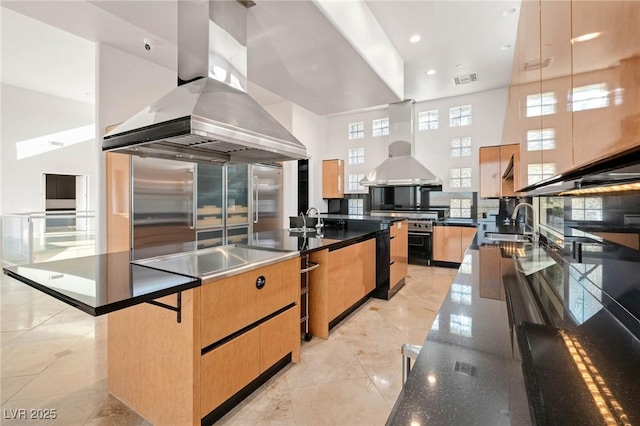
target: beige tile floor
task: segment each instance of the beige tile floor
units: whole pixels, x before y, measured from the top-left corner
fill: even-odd
[[[402,343],[422,344],[455,275],[456,270],[410,265],[406,286],[389,301],[372,299],[333,329],[328,340],[316,338],[302,345],[301,364],[290,364],[217,423],[228,425],[371,425],[384,424],[401,390],[401,362],[400,347]],[[0,282],[1,331],[0,364],[0,402],[2,410],[0,421],[1,425],[148,425],[146,421],[108,394],[106,383],[106,317],[94,318],[82,312],[3,275]],[[57,419],[48,421],[38,420],[11,419],[18,409],[55,409]]]

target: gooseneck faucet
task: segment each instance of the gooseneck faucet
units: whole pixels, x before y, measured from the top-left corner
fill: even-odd
[[[305,214],[302,212],[301,211],[299,215],[302,217],[303,225],[303,230],[307,228],[306,223],[306,221]]]
[[[533,205],[525,202],[522,202],[516,205],[510,218],[515,221],[517,218],[520,207],[526,206],[530,207],[532,212],[533,218],[533,224],[532,228],[533,232],[530,233],[526,232],[524,233],[532,235],[534,244],[538,242],[538,221],[536,211]]]
[[[316,217],[318,217],[318,220],[316,226],[315,224],[316,232],[321,235],[324,224],[322,220],[323,219],[319,217],[319,212],[317,208],[313,207],[309,207],[306,214],[310,217],[310,215],[311,211],[315,211]]]

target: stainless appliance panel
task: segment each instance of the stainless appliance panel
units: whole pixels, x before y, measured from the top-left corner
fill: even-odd
[[[252,200],[252,215],[251,219],[253,232],[260,232],[272,230],[283,229],[283,224],[282,213],[283,209],[282,182],[282,168],[277,166],[257,165],[253,165],[251,182],[253,187]]]
[[[132,205],[133,219],[132,246],[135,250],[134,257],[139,259],[147,248],[163,246],[162,252],[170,253],[182,250],[183,244],[195,241],[194,198],[194,170],[195,164],[183,162],[151,158],[132,157]]]

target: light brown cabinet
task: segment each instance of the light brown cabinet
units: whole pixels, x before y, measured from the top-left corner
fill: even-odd
[[[344,161],[340,159],[334,159],[330,160],[323,160],[322,167],[322,198],[327,199],[340,198],[344,198],[344,188],[345,184],[344,179]]]
[[[528,186],[612,155],[635,149],[640,145],[640,41],[640,1],[550,1],[530,0],[522,3],[518,29],[508,107],[503,143],[519,143],[521,155],[520,188]]]
[[[408,220],[392,223],[390,229],[390,279],[389,288],[391,289],[395,287],[400,281],[406,277],[408,270]]]
[[[626,233],[604,232],[589,232],[595,235],[599,236],[606,240],[637,250],[640,250],[640,234],[636,233]]]
[[[299,259],[295,258],[256,270],[208,283],[181,293],[181,323],[176,322],[176,312],[148,304],[142,304],[111,313],[108,317],[108,386],[110,393],[122,400],[151,422],[158,425],[200,425],[202,419],[290,353],[293,362],[300,362],[300,308],[298,304],[300,286]],[[170,306],[177,306],[177,296],[173,295],[158,300]],[[261,291],[256,288],[257,276],[264,276],[267,282]]]
[[[519,187],[519,179],[520,153],[518,144],[482,147],[479,149],[480,172],[480,196],[483,198],[494,198],[512,196],[517,195],[514,188]],[[507,172],[511,172],[508,176],[504,176]]]
[[[476,228],[472,227],[442,226],[434,226],[433,231],[433,260],[438,261],[456,263],[461,263],[463,259],[464,254],[471,243],[476,233]]]
[[[330,323],[371,292],[375,287],[375,269],[376,255],[375,238],[335,250],[330,251],[327,249],[311,253],[310,260],[321,265],[310,273],[309,296],[309,324],[311,334],[326,339],[328,338]]]

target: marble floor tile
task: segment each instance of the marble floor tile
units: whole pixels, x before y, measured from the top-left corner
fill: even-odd
[[[90,414],[89,418],[83,425],[100,426],[145,426],[151,424],[140,416],[125,404],[111,395],[107,395],[101,402],[97,408]]]
[[[93,319],[85,314],[88,318],[79,319],[69,318],[67,321],[57,320],[55,316],[21,335],[13,340],[15,344],[41,341],[67,339],[81,339],[94,329]]]
[[[297,365],[290,365],[271,379],[216,423],[222,425],[236,425],[240,426],[247,425],[257,426],[276,425],[287,426],[296,424],[291,396],[291,392],[288,386],[286,376],[291,370],[297,368]]]
[[[12,331],[0,332],[0,347],[1,347],[11,342],[16,338],[26,332],[25,330],[19,330],[17,331]]]
[[[392,408],[402,389],[402,358],[400,349],[396,350],[376,353],[363,354],[358,356],[358,360],[364,368],[372,382],[389,405]]]
[[[26,376],[19,376],[2,378],[0,382],[0,405],[5,403],[8,400],[33,379],[37,375],[28,375]]]
[[[0,348],[0,378],[37,374],[40,374],[51,364],[57,360],[56,354],[63,352],[67,350],[81,339],[67,339],[63,340],[44,341],[19,344],[10,343]]]
[[[367,378],[355,379],[316,385],[305,388],[303,392],[292,392],[291,396],[294,409],[296,424],[301,425],[346,425],[353,426],[364,425],[369,426],[384,425],[391,409],[373,383]]]
[[[37,377],[15,394],[12,400],[38,398],[84,391],[90,388],[95,389],[101,382],[106,390],[107,366],[106,352],[75,352],[68,350],[59,354],[59,358],[50,365]]]

